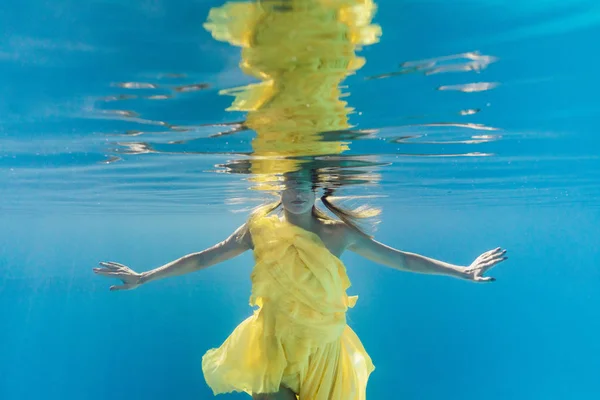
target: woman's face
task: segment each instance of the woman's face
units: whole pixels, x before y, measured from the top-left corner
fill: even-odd
[[[289,182],[282,193],[282,204],[285,210],[293,214],[303,214],[311,211],[315,202],[315,193],[312,189],[310,182]]]

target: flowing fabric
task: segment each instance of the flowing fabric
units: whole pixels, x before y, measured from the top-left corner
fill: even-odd
[[[346,322],[346,311],[355,305],[357,297],[345,294],[350,285],[344,264],[327,249],[318,235],[281,220],[276,216],[252,218],[249,225],[254,244],[255,266],[251,275],[252,289],[250,304],[257,307],[254,314],[241,323],[219,348],[209,350],[204,356],[202,365],[205,378],[215,395],[234,391],[251,393],[276,393],[282,385],[296,392],[300,400],[365,400],[368,377],[375,367],[360,340]]]

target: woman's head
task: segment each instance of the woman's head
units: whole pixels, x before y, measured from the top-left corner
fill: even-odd
[[[297,180],[287,182],[285,188],[281,194],[281,202],[284,209],[293,214],[302,214],[311,212],[315,204],[316,196],[313,186],[310,182]]]
[[[253,217],[263,216],[282,208],[287,212],[298,215],[307,213],[311,213],[313,217],[323,220],[333,220],[328,214],[316,207],[316,199],[319,185],[317,174],[312,171],[308,177],[305,171],[303,174],[289,174],[283,178],[285,182],[278,201],[258,207],[253,213]],[[349,210],[331,202],[331,198],[336,189],[330,187],[328,188],[322,188],[324,192],[320,199],[325,208],[342,221],[362,234],[366,234],[360,226],[360,221],[369,220],[378,215],[380,210],[364,206],[358,208],[354,210]]]

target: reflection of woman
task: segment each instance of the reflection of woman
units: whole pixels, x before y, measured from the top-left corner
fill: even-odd
[[[498,248],[482,254],[469,266],[463,267],[400,251],[377,242],[361,231],[354,219],[366,216],[341,209],[330,203],[327,194],[321,200],[341,221],[332,219],[315,207],[315,190],[307,183],[289,180],[278,204],[263,207],[254,212],[247,222],[224,241],[204,251],[188,255],[151,271],[138,273],[118,263],[104,262],[94,270],[97,274],[122,280],[122,285],[111,286],[111,290],[133,289],[150,281],[197,271],[232,258],[252,248],[256,262],[251,276],[252,288],[250,304],[258,307],[252,316],[243,321],[219,348],[208,351],[203,358],[203,370],[206,381],[215,394],[237,391],[248,392],[255,399],[296,400],[365,400],[368,378],[374,367],[360,340],[346,323],[346,310],[355,305],[356,299],[345,294],[350,284],[344,265],[339,258],[346,248],[375,262],[400,270],[426,274],[445,275],[477,282],[488,282],[494,279],[482,275],[505,258],[505,251]],[[284,209],[282,216],[270,213],[280,206]]]
[[[271,190],[278,188],[269,184],[275,175],[294,171],[298,166],[297,157],[339,154],[349,149],[347,143],[337,140],[322,141],[322,132],[337,132],[351,128],[347,115],[353,111],[342,98],[341,82],[365,64],[365,59],[356,55],[356,49],[377,42],[381,34],[380,26],[371,23],[376,8],[373,0],[259,0],[251,2],[228,2],[221,7],[212,9],[204,26],[216,39],[241,47],[241,71],[261,81],[244,87],[224,90],[220,93],[236,96],[229,110],[247,112],[244,126],[255,131],[257,135],[252,142],[253,156],[251,163],[252,181],[257,182],[260,189]]]

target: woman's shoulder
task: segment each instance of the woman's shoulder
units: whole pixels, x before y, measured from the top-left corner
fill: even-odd
[[[345,249],[357,243],[372,239],[372,236],[342,221],[333,220],[331,221],[322,221],[323,225],[323,229],[322,230],[324,234],[331,237],[335,237],[337,242],[342,244]]]
[[[345,242],[350,238],[352,234],[352,230],[347,224],[342,221],[334,220],[320,220],[320,229],[324,235],[331,237],[336,237],[336,238]]]

